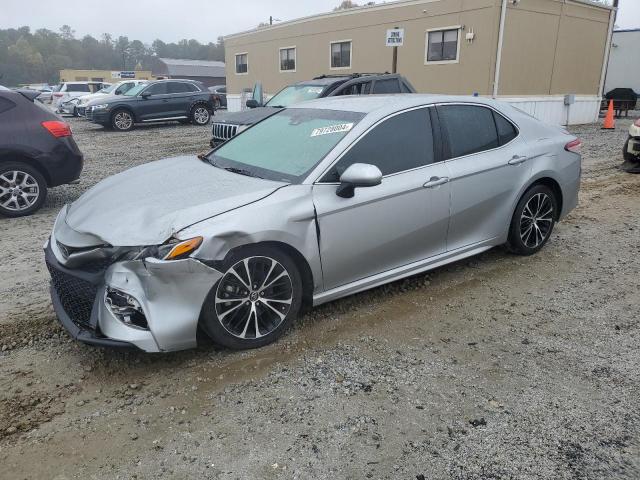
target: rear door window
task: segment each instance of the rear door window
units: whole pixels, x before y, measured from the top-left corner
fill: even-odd
[[[67,84],[66,87],[66,91],[69,92],[90,92],[90,89],[88,84]]]
[[[146,89],[145,92],[151,95],[159,95],[166,94],[167,92],[167,88],[168,82],[163,82],[161,83],[153,84]]]
[[[180,82],[172,82],[168,83],[168,91],[167,93],[171,94],[188,93],[194,91],[191,87],[193,86],[191,85],[186,83]]]
[[[499,146],[498,136],[492,110],[485,107],[473,105],[446,105],[437,107],[439,117],[443,125],[444,134],[448,140],[450,152],[450,158],[460,157],[496,148]]]
[[[376,126],[363,137],[340,159],[321,182],[338,182],[341,174],[351,165],[355,163],[373,164],[379,168],[384,176],[428,165],[434,162],[434,142],[429,112],[428,108],[422,108],[398,114],[384,121]]]
[[[400,89],[398,81],[395,77],[392,79],[378,80],[374,83],[373,94],[379,94],[400,93]]]
[[[501,146],[506,144],[513,140],[518,134],[516,129],[513,124],[501,115],[494,111],[493,113],[498,133],[499,141]]]

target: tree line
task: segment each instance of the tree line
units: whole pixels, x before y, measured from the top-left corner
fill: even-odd
[[[64,24],[58,33],[47,29],[38,29],[33,32],[26,26],[15,29],[0,29],[0,85],[17,86],[23,84],[44,82],[52,84],[59,82],[59,73],[60,69],[143,70],[151,70],[158,57],[224,61],[224,46],[222,37],[218,37],[216,43],[203,44],[193,39],[183,39],[176,43],[166,43],[158,39],[149,45],[137,40],[131,40],[126,36],[115,37],[105,32],[98,40],[90,35],[78,39],[70,26]]]

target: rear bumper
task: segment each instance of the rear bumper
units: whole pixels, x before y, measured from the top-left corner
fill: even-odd
[[[48,186],[53,187],[74,182],[79,178],[83,169],[84,161],[83,156],[72,137],[64,137],[66,138],[57,139],[54,148],[49,151],[36,156],[35,159],[47,172],[49,179]]]

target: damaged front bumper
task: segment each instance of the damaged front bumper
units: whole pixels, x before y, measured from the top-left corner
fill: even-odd
[[[195,259],[165,261],[153,259],[117,261],[113,263],[108,259],[98,257],[73,268],[66,268],[64,257],[53,234],[45,246],[45,260],[51,275],[51,296],[54,309],[60,322],[75,339],[91,345],[118,348],[137,348],[147,352],[175,351],[195,347],[199,316],[208,292],[222,276],[220,272]],[[130,304],[123,309],[121,299],[130,299]],[[131,320],[131,312],[137,317]]]

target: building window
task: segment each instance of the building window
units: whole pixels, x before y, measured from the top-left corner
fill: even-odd
[[[352,41],[347,41],[331,42],[331,68],[334,69],[347,68],[351,68],[352,47]]]
[[[244,74],[248,73],[248,54],[246,53],[235,54],[235,60],[236,74]]]
[[[280,49],[280,72],[289,71],[296,72],[296,47],[286,47]]]
[[[459,51],[459,27],[429,31],[427,33],[427,42],[426,63],[435,62],[457,62]]]

